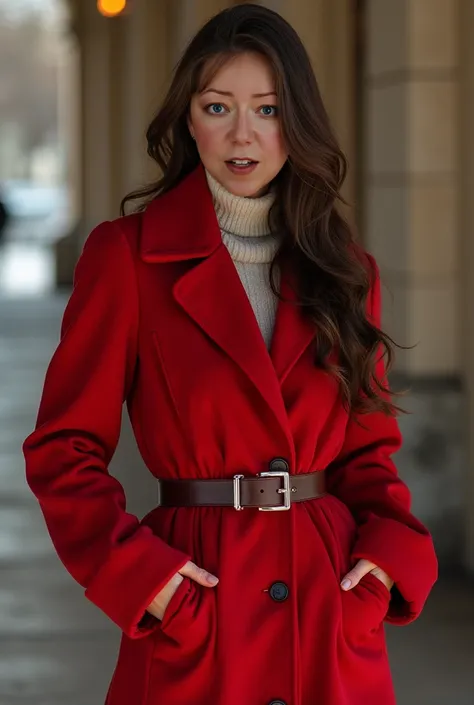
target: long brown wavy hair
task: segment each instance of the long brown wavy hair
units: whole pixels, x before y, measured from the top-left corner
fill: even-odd
[[[380,411],[393,416],[399,409],[389,400],[392,393],[376,373],[377,363],[383,357],[387,373],[393,362],[393,340],[368,319],[366,305],[373,277],[362,250],[355,242],[351,229],[337,207],[343,202],[340,192],[347,172],[347,162],[331,128],[309,57],[297,33],[278,13],[256,4],[242,4],[225,9],[208,21],[190,42],[174,71],[170,87],[159,110],[147,130],[148,155],[159,165],[162,176],[157,182],[127,195],[121,203],[121,215],[125,214],[126,203],[137,201],[134,210],[143,210],[150,201],[173,188],[198,166],[200,159],[196,145],[190,135],[187,120],[192,96],[207,86],[220,68],[232,57],[241,52],[257,52],[266,58],[274,73],[283,138],[289,155],[287,161],[274,181],[277,197],[269,215],[271,227],[285,232],[284,242],[271,267],[271,285],[276,295],[275,265],[284,257],[291,257],[295,266],[299,303],[317,329],[315,364],[335,376],[339,381],[343,401],[352,413]]]

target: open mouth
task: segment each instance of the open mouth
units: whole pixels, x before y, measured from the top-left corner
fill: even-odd
[[[232,160],[227,160],[226,163],[231,164],[238,167],[246,167],[259,163],[255,161],[248,159],[234,159]]]
[[[247,175],[253,172],[258,166],[258,162],[248,159],[233,159],[225,162],[227,167],[229,171],[236,175],[242,176]]]

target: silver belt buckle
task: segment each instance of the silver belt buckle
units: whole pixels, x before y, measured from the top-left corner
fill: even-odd
[[[258,473],[258,477],[283,477],[283,487],[276,491],[280,494],[284,494],[284,504],[272,507],[258,507],[259,511],[285,511],[290,509],[291,505],[291,498],[290,479],[288,471],[267,471]],[[238,474],[233,477],[234,510],[240,511],[245,508],[241,505],[241,487],[240,483],[243,478],[244,480],[244,475]]]
[[[284,501],[283,505],[272,507],[258,507],[259,511],[285,511],[290,509],[291,505],[291,501],[290,480],[288,471],[267,471],[258,473],[259,477],[283,477],[283,487],[276,491],[280,494],[284,494]]]

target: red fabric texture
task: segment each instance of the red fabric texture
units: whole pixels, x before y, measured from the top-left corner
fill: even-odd
[[[28,483],[38,499],[55,548],[68,571],[84,587],[86,596],[110,617],[123,632],[119,656],[107,696],[107,705],[266,705],[276,699],[291,705],[393,705],[394,698],[382,622],[405,624],[418,617],[437,577],[437,561],[429,531],[410,513],[410,493],[398,475],[392,456],[402,443],[396,420],[379,413],[349,420],[333,378],[313,365],[315,331],[291,302],[279,303],[271,350],[267,351],[245,291],[222,239],[201,165],[173,190],[154,201],[144,212],[101,224],[89,235],[76,268],[74,288],[63,317],[60,340],[47,371],[36,426],[23,445]],[[151,474],[165,478],[220,478],[266,471],[273,457],[286,457],[292,474],[327,469],[329,493],[323,498],[293,505],[289,512],[236,511],[231,508],[156,508],[141,520],[127,512],[123,488],[107,470],[119,438],[122,404],[126,402],[138,447]],[[205,588],[185,579],[174,596],[162,622],[146,615],[146,606],[188,558],[220,577],[217,588]],[[338,586],[342,577],[358,558],[367,558],[383,568],[397,583],[392,594],[371,574],[347,594]],[[376,261],[366,255],[375,275],[368,307],[373,320],[380,322],[380,285]],[[287,583],[289,599],[275,603],[269,590],[275,580]],[[289,280],[283,275],[282,291],[291,300]]]

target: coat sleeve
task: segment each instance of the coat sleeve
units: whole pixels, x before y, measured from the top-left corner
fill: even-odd
[[[352,512],[358,525],[358,532],[352,555],[354,565],[360,559],[367,559],[382,568],[395,582],[386,621],[401,625],[409,623],[418,617],[431,590],[437,579],[438,565],[432,539],[427,529],[410,512],[411,496],[407,487],[398,475],[392,456],[401,446],[401,436],[397,420],[378,411],[349,420],[342,449],[334,462],[328,467],[328,491],[343,501]],[[369,312],[375,325],[380,326],[381,306],[380,277],[375,260],[369,254],[369,259],[374,275],[369,304]],[[380,360],[377,366],[377,377],[386,383],[384,362]]]
[[[162,541],[127,511],[123,486],[107,472],[119,438],[123,403],[131,390],[137,362],[138,298],[135,269],[129,245],[117,222],[104,222],[89,235],[75,269],[73,290],[63,316],[59,343],[47,368],[35,429],[23,443],[27,482],[39,502],[51,538],[59,557],[74,579],[85,588],[85,595],[104,612],[132,639],[145,636],[161,624],[145,609],[161,589],[190,557]]]

